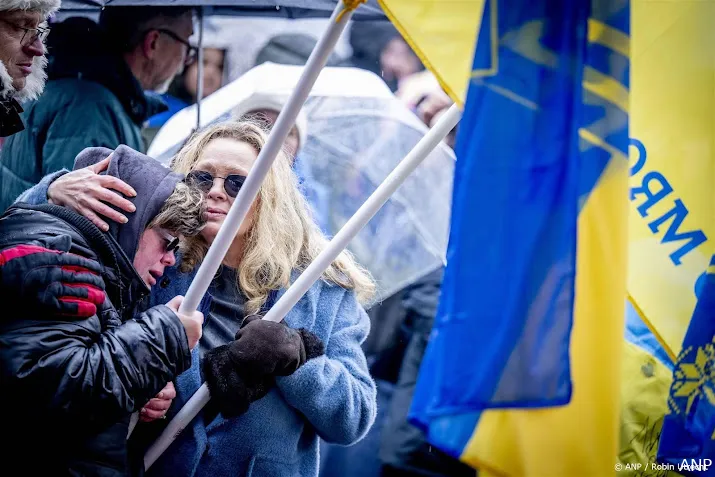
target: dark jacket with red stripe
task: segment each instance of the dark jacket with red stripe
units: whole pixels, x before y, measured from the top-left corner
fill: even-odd
[[[173,311],[162,304],[143,312],[149,291],[112,234],[105,234],[86,219],[67,209],[47,204],[40,206],[19,206],[9,209],[0,220],[0,250],[25,243],[77,254],[97,261],[102,265],[107,299],[96,315],[86,320],[23,314],[23,302],[4,303],[0,325],[0,407],[3,413],[4,442],[0,449],[0,458],[8,475],[36,475],[59,476],[67,475],[118,476],[130,473],[126,441],[130,414],[141,408],[162,389],[165,384],[190,367],[191,357],[184,328]]]

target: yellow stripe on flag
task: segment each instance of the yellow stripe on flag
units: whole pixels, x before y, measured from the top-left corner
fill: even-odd
[[[671,357],[678,355],[696,303],[695,283],[709,267],[715,228],[715,148],[713,137],[715,130],[715,66],[713,59],[715,35],[711,20],[715,17],[715,1],[678,0],[662,1],[632,0],[632,37],[630,122],[632,143],[630,151],[632,174],[630,185],[632,189],[629,223],[629,263],[628,290],[634,305]]]
[[[529,410],[488,411],[483,414],[473,435],[462,456],[464,462],[479,468],[482,476],[600,476],[613,475],[619,443],[620,363],[623,343],[627,229],[627,212],[623,200],[628,186],[627,163],[612,158],[598,185],[590,195],[579,217],[575,312],[571,348],[573,394],[571,402],[566,406],[552,409]]]
[[[472,70],[472,64],[477,36],[478,36],[486,0],[378,0],[384,12],[417,54],[425,65],[436,77],[446,92],[457,104],[463,104]],[[492,9],[494,18],[496,20],[496,9]],[[498,42],[493,41],[494,49]],[[482,74],[489,73],[483,70]]]

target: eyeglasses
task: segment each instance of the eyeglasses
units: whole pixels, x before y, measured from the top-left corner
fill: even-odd
[[[185,61],[185,65],[189,65],[193,63],[196,59],[198,55],[198,49],[172,31],[167,29],[157,29],[158,32],[165,34],[174,40],[182,44],[187,48],[186,52]]]
[[[180,241],[179,238],[173,236],[165,231],[159,230],[159,233],[162,237],[165,242],[165,252],[167,253],[174,252],[178,249]]]
[[[45,41],[50,31],[50,28],[46,27],[29,28],[23,27],[0,17],[0,21],[20,31],[23,31],[23,35],[20,42],[22,46],[28,46],[32,44],[39,39],[43,42]],[[28,36],[29,33],[29,39],[27,42]]]
[[[230,197],[235,198],[246,179],[246,177],[238,174],[231,174],[224,177],[214,177],[209,172],[203,171],[192,171],[187,175],[186,179],[189,184],[195,186],[207,194],[211,190],[215,179],[224,179],[224,189]]]

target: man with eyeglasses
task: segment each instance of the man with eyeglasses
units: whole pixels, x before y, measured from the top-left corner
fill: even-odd
[[[23,114],[28,129],[6,140],[0,158],[0,212],[9,206],[21,193],[39,182],[44,176],[65,169],[71,169],[76,155],[86,147],[101,146],[113,149],[122,144],[139,151],[146,151],[140,128],[148,118],[166,109],[165,104],[153,95],[146,95],[145,91],[165,92],[175,75],[196,57],[196,50],[187,42],[193,31],[193,11],[187,7],[109,7],[103,8],[98,24],[87,18],[70,18],[55,26],[47,41],[51,54],[46,91],[40,99],[27,105]]]
[[[25,129],[19,114],[23,111],[20,103],[25,100],[37,98],[43,91],[45,80],[45,55],[44,40],[48,32],[44,23],[49,16],[59,8],[61,0],[0,0],[0,138],[4,138]]]
[[[90,167],[108,181],[124,181],[130,189],[128,202],[135,210],[125,223],[113,223],[106,233],[72,210],[49,204],[33,206],[24,203],[11,208],[0,218],[0,301],[6,305],[0,319],[0,408],[6,410],[3,423],[12,435],[2,447],[7,475],[66,476],[136,476],[142,467],[141,455],[131,454],[126,441],[131,412],[141,410],[142,422],[163,417],[176,393],[170,382],[191,366],[191,350],[201,337],[203,317],[199,311],[189,315],[178,313],[182,297],[175,297],[169,303],[149,308],[146,298],[166,267],[173,267],[179,238],[199,234],[205,223],[205,201],[202,193],[156,161],[122,145],[114,151],[103,148],[88,148],[77,157],[75,169]]]

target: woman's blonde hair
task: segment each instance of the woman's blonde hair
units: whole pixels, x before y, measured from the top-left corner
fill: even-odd
[[[238,271],[238,285],[247,300],[246,314],[257,313],[266,301],[270,292],[290,285],[291,274],[293,270],[303,271],[326,246],[327,241],[314,222],[310,215],[307,203],[297,185],[297,179],[291,168],[288,156],[282,151],[275,160],[260,189],[257,198],[256,210]],[[250,121],[219,123],[197,133],[187,141],[172,162],[172,169],[180,173],[189,174],[200,160],[203,151],[212,140],[222,138],[232,139],[246,143],[259,153],[266,143],[267,135],[261,127]],[[359,265],[348,251],[343,251],[323,274],[323,279],[355,291],[360,302],[366,303],[375,292],[375,285],[369,273]],[[192,271],[204,258],[209,245],[202,236],[187,240],[184,246],[181,267],[184,272]]]

